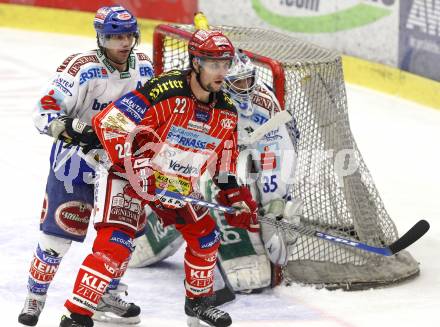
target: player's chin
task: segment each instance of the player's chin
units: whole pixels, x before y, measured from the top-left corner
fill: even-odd
[[[224,80],[217,80],[219,81],[215,81],[210,84],[210,88],[212,92],[218,92],[222,89],[223,81]]]
[[[119,51],[118,52],[118,56],[121,61],[127,61],[131,51],[129,50],[121,50]]]

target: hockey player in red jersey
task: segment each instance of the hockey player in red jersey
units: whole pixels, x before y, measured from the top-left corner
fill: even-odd
[[[95,160],[89,151],[101,145],[90,125],[93,116],[113,101],[134,88],[140,87],[154,75],[151,62],[145,54],[134,49],[139,40],[139,31],[136,18],[122,6],[101,7],[97,12],[93,21],[98,43],[97,49],[71,55],[60,65],[36,104],[33,116],[35,125],[40,133],[50,136],[54,140],[50,157],[50,167],[40,224],[40,237],[29,270],[27,285],[28,293],[24,305],[17,320],[22,324],[28,326],[35,326],[43,309],[50,285],[56,274],[64,256],[70,248],[72,241],[81,242],[85,239],[93,207]],[[98,306],[94,319],[108,321],[107,313],[119,323],[130,323],[139,322],[140,308],[134,304],[125,302],[121,296],[127,287],[119,282],[119,277],[123,274],[123,270],[115,277]]]
[[[105,166],[110,168],[101,170],[95,191],[95,224],[97,233],[92,252],[86,257],[77,276],[72,295],[64,304],[70,313],[62,318],[60,327],[75,326],[93,326],[91,316],[114,273],[130,256],[133,249],[132,241],[135,233],[145,226],[140,211],[144,204],[148,204],[166,226],[174,224],[187,243],[184,262],[186,299],[184,308],[190,326],[197,326],[200,320],[213,326],[229,326],[232,322],[229,315],[213,306],[214,269],[219,245],[219,230],[206,208],[178,201],[166,195],[166,190],[194,197],[202,196],[197,189],[197,181],[206,170],[210,170],[214,181],[220,189],[219,196],[221,204],[237,207],[236,214],[226,216],[230,224],[255,232],[259,231],[256,212],[257,206],[247,188],[239,186],[235,176],[237,150],[237,113],[232,101],[221,89],[234,55],[234,49],[227,37],[218,31],[198,31],[193,34],[188,46],[191,68],[187,71],[170,71],[149,81],[139,91],[132,91],[111,104],[93,119],[93,126],[108,156]]]
[[[288,124],[278,121],[274,125],[274,120],[282,110],[277,98],[268,85],[258,78],[257,66],[239,49],[235,55],[232,66],[225,80],[224,90],[233,100],[239,116],[237,129],[240,154],[237,160],[237,176],[240,183],[248,186],[259,204],[260,214],[275,219],[297,224],[302,205],[300,200],[293,197],[291,192],[296,162],[296,146],[299,136],[295,120],[291,115]],[[285,266],[298,236],[267,224],[261,224],[261,237],[229,225],[221,211],[211,211],[212,217],[216,219],[221,235],[221,241],[217,263],[219,268],[214,288],[216,292],[216,305],[235,299],[234,291],[247,294],[261,292],[261,290],[274,284],[277,272],[274,266]],[[160,254],[153,250],[155,235],[151,228],[145,230],[145,235],[136,239],[136,248],[128,266],[146,267],[174,254],[180,244],[180,238],[163,237]],[[214,196],[217,192],[217,187],[209,182],[201,189],[208,201],[216,201]],[[273,126],[255,140],[254,133],[266,126]],[[167,228],[168,233],[175,233],[174,228]]]

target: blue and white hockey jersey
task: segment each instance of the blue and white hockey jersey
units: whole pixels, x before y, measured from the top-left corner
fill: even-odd
[[[266,134],[258,141],[247,146],[240,154],[240,161],[245,157],[250,155],[255,164],[255,168],[259,173],[258,179],[256,180],[260,195],[260,201],[263,206],[274,199],[281,198],[286,198],[289,196],[290,186],[293,182],[297,159],[296,144],[299,138],[299,133],[294,118],[291,122],[279,126],[272,131]],[[239,145],[243,144],[247,144],[247,139],[251,133],[267,122],[271,117],[281,110],[280,105],[273,92],[264,83],[258,83],[248,102],[238,102],[236,99],[236,106],[239,114],[238,131]],[[252,182],[248,180],[247,183]]]
[[[95,50],[83,53],[71,55],[59,66],[56,73],[36,105],[33,116],[34,123],[40,133],[51,135],[50,125],[54,120],[63,115],[73,118],[77,118],[90,125],[92,117],[114,100],[134,89],[140,88],[143,84],[153,76],[153,70],[151,62],[147,55],[141,52],[133,51],[130,55],[128,61],[128,71],[120,72],[113,67],[100,50]],[[68,185],[85,183],[89,184],[93,182],[95,161],[83,154],[79,146],[68,146],[59,138],[53,145],[50,157],[51,168],[59,180],[64,181],[68,192]]]

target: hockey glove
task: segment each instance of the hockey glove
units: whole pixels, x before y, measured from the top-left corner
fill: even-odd
[[[244,186],[239,186],[241,187],[218,191],[217,199],[218,203],[225,206],[232,206],[238,210],[233,214],[225,213],[225,217],[229,225],[245,229],[251,232],[259,232],[260,229],[257,217],[257,211],[258,205],[253,199],[251,194],[248,188]]]
[[[117,175],[122,177],[128,181],[129,183],[124,190],[125,193],[131,197],[140,199],[145,206],[148,202],[156,200],[156,182],[154,172],[154,170],[150,164],[149,158],[132,158],[126,163],[132,166],[129,167],[125,166],[122,164],[116,164],[111,167],[110,171]]]
[[[86,154],[93,149],[103,148],[97,136],[92,127],[79,120],[78,118],[72,118],[64,116],[57,119],[64,123],[65,127],[65,133],[68,137],[65,141],[72,145],[78,145],[82,147],[82,151]]]

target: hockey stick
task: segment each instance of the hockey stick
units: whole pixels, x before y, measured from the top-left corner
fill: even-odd
[[[180,193],[168,191],[160,189],[156,189],[156,194],[159,196],[164,196],[172,198],[176,200],[184,201],[185,202],[194,204],[220,211],[226,212],[231,214],[235,212],[237,210],[232,207],[223,206],[218,204],[209,202],[191,197],[180,194]]]
[[[223,288],[215,290],[215,306],[219,306],[232,301],[236,298],[235,293],[232,286],[229,281],[228,277],[222,265],[221,264],[220,260],[216,260],[216,268],[222,279],[224,283],[225,284]],[[217,282],[217,278],[216,276],[216,280]]]
[[[265,123],[260,126],[256,129],[250,134],[248,139],[244,140],[245,143],[250,144],[254,143],[260,139],[266,134],[280,126],[280,125],[285,124],[292,120],[292,116],[287,110],[283,110],[276,114]]]
[[[308,227],[295,225],[284,221],[279,221],[271,218],[259,216],[259,221],[268,224],[281,227],[285,229],[297,232],[304,235],[316,237],[326,241],[343,245],[384,256],[391,256],[403,250],[418,240],[429,230],[430,226],[426,220],[420,220],[401,237],[388,246],[384,247],[379,247],[371,246],[365,243],[344,238],[325,233]],[[229,213],[233,213],[237,210],[232,207],[228,207],[213,203],[172,192],[158,189],[156,193],[182,201]]]
[[[430,228],[429,223],[425,220],[420,220],[409,230],[405,234],[390,245],[385,247],[379,247],[371,246],[365,243],[347,239],[322,232],[302,226],[294,225],[284,221],[280,221],[266,217],[259,217],[259,221],[272,225],[281,227],[287,230],[291,230],[309,236],[313,236],[331,242],[340,244],[370,252],[385,256],[391,256],[403,250],[421,238]]]

